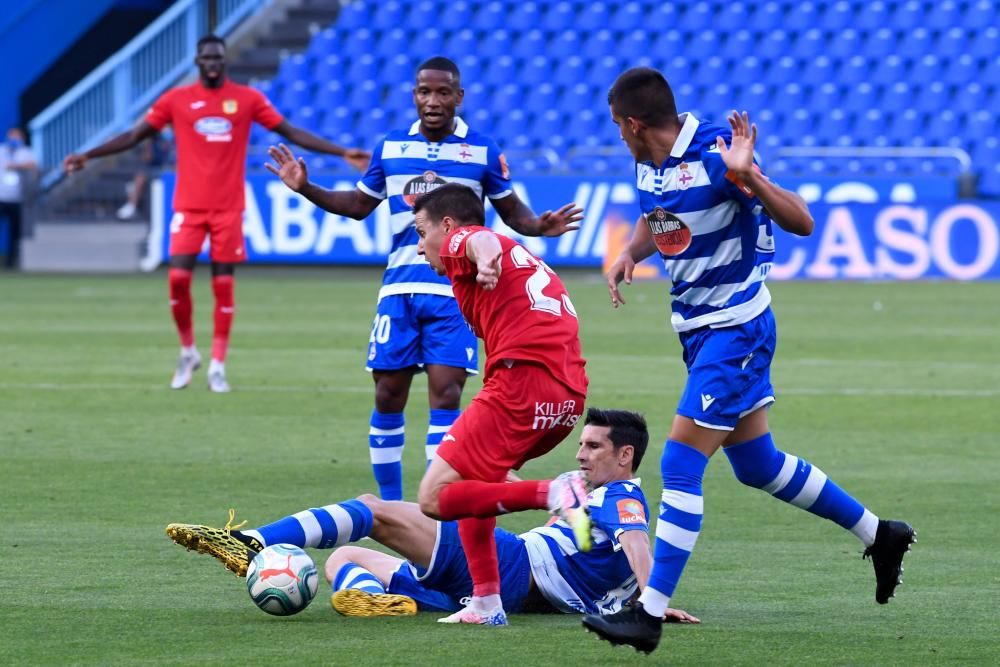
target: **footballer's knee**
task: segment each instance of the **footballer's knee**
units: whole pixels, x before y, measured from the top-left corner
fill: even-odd
[[[333,582],[337,574],[344,565],[355,561],[354,557],[361,548],[350,546],[342,546],[334,550],[326,560],[324,568],[324,573],[328,582]]]

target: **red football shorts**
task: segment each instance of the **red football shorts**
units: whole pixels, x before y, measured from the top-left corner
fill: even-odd
[[[546,454],[569,435],[582,414],[586,397],[555,380],[545,368],[534,363],[515,361],[511,367],[501,366],[489,377],[481,390],[448,431],[437,450],[437,454],[465,479],[493,482],[504,481],[509,470],[520,468],[526,461]]]
[[[170,223],[170,256],[180,255],[200,254],[206,235],[210,241],[210,255],[212,261],[223,263],[240,263],[246,261],[243,231],[243,211],[222,210],[214,211],[200,210],[176,211]]]

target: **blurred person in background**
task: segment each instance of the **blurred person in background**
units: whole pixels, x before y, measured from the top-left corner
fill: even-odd
[[[22,224],[23,205],[38,174],[38,160],[32,149],[27,145],[24,132],[20,128],[12,127],[7,131],[6,139],[0,146],[0,219],[6,219],[8,223],[8,247],[5,264],[6,268],[16,268],[18,264]]]
[[[140,166],[133,178],[126,185],[127,201],[117,210],[117,217],[121,220],[130,220],[135,218],[149,182],[153,178],[165,167],[168,161],[170,148],[167,139],[161,135],[155,135],[142,145],[140,152]]]

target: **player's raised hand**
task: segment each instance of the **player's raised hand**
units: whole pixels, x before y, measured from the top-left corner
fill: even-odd
[[[556,211],[547,211],[538,216],[539,226],[539,235],[551,237],[559,236],[567,232],[579,229],[578,223],[583,219],[583,209],[577,207],[575,203],[565,205]]]
[[[501,271],[501,266],[502,252],[487,256],[481,256],[477,258],[477,270],[478,268],[477,280],[478,284],[485,290],[491,290],[495,288],[498,282]]]
[[[371,157],[370,153],[364,150],[356,148],[346,149],[342,157],[352,167],[361,172],[366,171]]]
[[[701,624],[701,620],[683,610],[668,608],[664,615],[664,623]]]
[[[733,111],[728,119],[732,129],[732,144],[727,148],[725,140],[721,137],[717,137],[716,142],[724,162],[730,171],[737,177],[750,175],[753,167],[754,148],[757,137],[757,128],[755,124],[751,124],[747,112],[740,113]]]
[[[626,284],[631,284],[635,267],[635,263],[629,251],[625,250],[618,257],[615,261],[609,268],[606,275],[611,302],[614,308],[624,305],[625,301],[620,292],[619,286],[623,279]]]
[[[308,172],[304,159],[300,157],[297,160],[287,146],[280,143],[277,147],[271,145],[268,150],[269,156],[273,159],[277,166],[270,163],[265,164],[266,168],[281,179],[292,191],[299,192],[308,182]]]
[[[64,159],[62,165],[64,170],[68,173],[73,173],[83,169],[87,161],[87,156],[80,154],[69,154]]]

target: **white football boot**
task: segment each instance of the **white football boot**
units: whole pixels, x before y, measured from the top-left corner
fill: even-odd
[[[190,352],[182,351],[179,356],[176,368],[170,384],[171,389],[183,389],[190,384],[194,372],[200,368],[201,364],[201,358],[196,349],[192,348]]]

